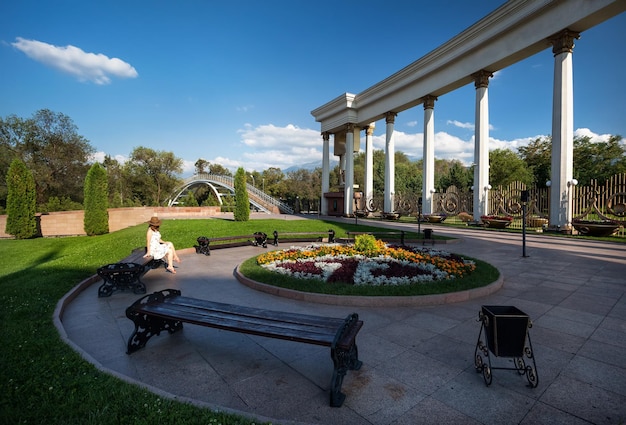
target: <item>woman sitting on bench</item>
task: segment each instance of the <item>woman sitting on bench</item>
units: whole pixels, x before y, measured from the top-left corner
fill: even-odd
[[[161,221],[158,217],[153,216],[148,223],[149,227],[147,231],[146,252],[145,257],[152,256],[155,260],[159,260],[165,257],[167,262],[167,270],[172,273],[177,273],[173,265],[173,261],[180,263],[181,261],[176,252],[172,242],[163,241],[159,230]]]

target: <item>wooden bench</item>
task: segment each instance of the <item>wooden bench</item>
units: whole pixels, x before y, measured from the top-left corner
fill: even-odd
[[[400,236],[400,244],[405,246],[405,231],[398,231],[376,232],[365,232],[349,231],[345,233],[349,236],[363,235],[364,234],[378,236],[387,236],[387,241],[393,241],[394,239],[389,236]]]
[[[151,337],[165,331],[173,333],[183,328],[183,322],[230,331],[281,339],[330,347],[334,368],[331,381],[330,406],[341,407],[346,395],[341,392],[342,381],[348,370],[358,370],[362,364],[358,357],[356,336],[363,324],[356,313],[352,313],[346,319],[325,317],[266,310],[257,308],[226,304],[182,296],[179,290],[167,289],[142,297],[126,309],[126,316],[135,323],[135,329],[127,342],[127,355],[144,347]]]
[[[101,267],[97,270],[97,274],[103,279],[103,283],[98,290],[98,297],[108,297],[114,292],[127,289],[131,290],[137,294],[146,294],[146,288],[144,283],[139,279],[150,269],[157,268],[162,265],[167,268],[167,264],[162,260],[155,260],[152,256],[144,257],[147,248],[143,247],[134,249],[131,254],[117,263],[109,264]]]
[[[331,229],[327,231],[313,232],[283,232],[279,234],[279,232],[275,230],[273,233],[273,245],[278,247],[279,237],[280,235],[281,242],[322,242],[325,235],[327,235],[329,243],[335,243],[335,231]]]
[[[218,237],[211,238],[203,236],[197,238],[198,245],[193,245],[197,253],[206,255],[210,255],[210,249],[235,247],[242,246],[247,246],[249,245],[267,247],[267,234],[260,232],[256,232],[253,234]],[[218,244],[210,245],[216,242]]]

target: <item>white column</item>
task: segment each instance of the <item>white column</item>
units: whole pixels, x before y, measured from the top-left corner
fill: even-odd
[[[365,156],[364,186],[363,195],[365,199],[365,206],[367,206],[369,201],[373,198],[374,193],[373,192],[373,134],[375,127],[375,123],[373,121],[366,129]]]
[[[345,177],[344,200],[344,216],[352,216],[354,211],[354,124],[350,123],[347,126],[346,141],[345,164]]]
[[[322,133],[323,141],[322,174],[321,191],[320,214],[323,215],[328,215],[328,205],[327,200],[324,195],[325,193],[329,192],[330,186],[330,157],[329,142],[330,134],[327,132]]]
[[[472,75],[475,81],[476,94],[475,117],[475,140],[474,161],[475,165],[474,172],[473,215],[475,220],[480,220],[481,215],[489,214],[488,208],[489,192],[491,186],[489,183],[489,120],[488,97],[488,88],[489,78],[494,75],[486,70],[482,70]]]
[[[553,37],[549,40],[553,45],[553,52],[555,60],[554,67],[552,133],[551,173],[549,225],[553,228],[567,231],[571,229],[572,207],[571,192],[574,188],[570,186],[573,179],[573,138],[574,126],[573,121],[574,117],[573,108],[573,68],[572,53],[575,39],[579,38],[579,33],[573,32],[566,29]]]
[[[429,95],[423,98],[424,114],[423,164],[423,186],[422,190],[423,208],[423,214],[431,214],[434,210],[433,196],[435,187],[434,180],[435,161],[434,150],[435,137],[434,130],[434,104],[437,99],[435,96]]]
[[[384,204],[383,213],[392,213],[394,208],[395,176],[395,159],[394,136],[394,126],[395,118],[397,114],[393,112],[386,112],[386,139],[385,160]]]

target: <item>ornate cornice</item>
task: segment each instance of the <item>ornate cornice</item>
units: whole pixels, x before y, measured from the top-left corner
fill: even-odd
[[[553,51],[554,57],[562,53],[572,53],[574,46],[574,40],[580,38],[580,33],[568,29],[564,29],[564,30],[556,34],[549,38],[549,42],[553,45]]]

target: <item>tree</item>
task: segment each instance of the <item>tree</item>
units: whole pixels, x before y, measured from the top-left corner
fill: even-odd
[[[232,173],[226,168],[219,164],[209,164],[209,173],[212,174],[217,175],[232,176]]]
[[[89,236],[105,234],[109,232],[108,219],[108,183],[106,170],[98,163],[94,163],[89,170],[85,179],[84,192],[84,227],[85,233]]]
[[[589,137],[578,137],[574,139],[574,177],[583,185],[589,185],[592,179],[597,180],[599,184],[603,184],[613,175],[626,172],[626,145],[620,145],[621,136],[611,136],[608,141],[593,143]]]
[[[518,152],[533,174],[533,183],[539,186],[545,186],[546,182],[551,180],[550,169],[551,171],[551,137],[546,137],[542,138],[538,138],[526,145],[518,148]]]
[[[36,210],[35,185],[34,177],[23,162],[18,159],[14,159],[9,168],[6,179],[7,183],[7,218],[5,232],[12,235],[17,239],[24,239],[34,237],[37,233],[37,226],[35,214]]]
[[[94,149],[85,138],[77,133],[77,127],[68,116],[45,109],[36,112],[31,119],[23,119],[15,116],[11,116],[4,120],[0,120],[0,172],[6,173],[6,165],[16,158],[21,160],[32,173],[36,183],[36,203],[44,204],[50,196],[68,197],[75,201],[82,202],[83,189],[82,187]]]
[[[206,172],[206,168],[209,166],[209,162],[201,158],[196,161],[194,165],[195,169],[195,174],[202,174]]]
[[[165,200],[166,196],[170,194],[181,181],[175,175],[181,173],[183,163],[182,159],[176,157],[172,152],[158,151],[144,147],[136,147],[130,155],[129,161],[125,165],[125,171],[129,180],[129,187],[131,187],[133,192],[133,197],[137,198],[143,205],[160,205]]]
[[[454,186],[463,191],[469,190],[473,183],[473,172],[471,168],[465,166],[458,160],[449,160],[450,166],[447,173],[443,175],[436,176],[436,188],[445,189],[451,186]]]
[[[234,178],[235,200],[235,204],[234,217],[235,221],[248,221],[250,216],[250,210],[248,194],[246,186],[246,174],[244,169],[241,166],[237,171]]]
[[[181,198],[178,205],[180,206],[189,207],[195,207],[199,206],[198,202],[194,193],[192,190],[188,190],[185,196]]]
[[[515,181],[520,181],[528,186],[532,184],[534,179],[532,172],[524,161],[514,151],[507,149],[496,149],[489,152],[489,183],[493,186],[506,186]]]

